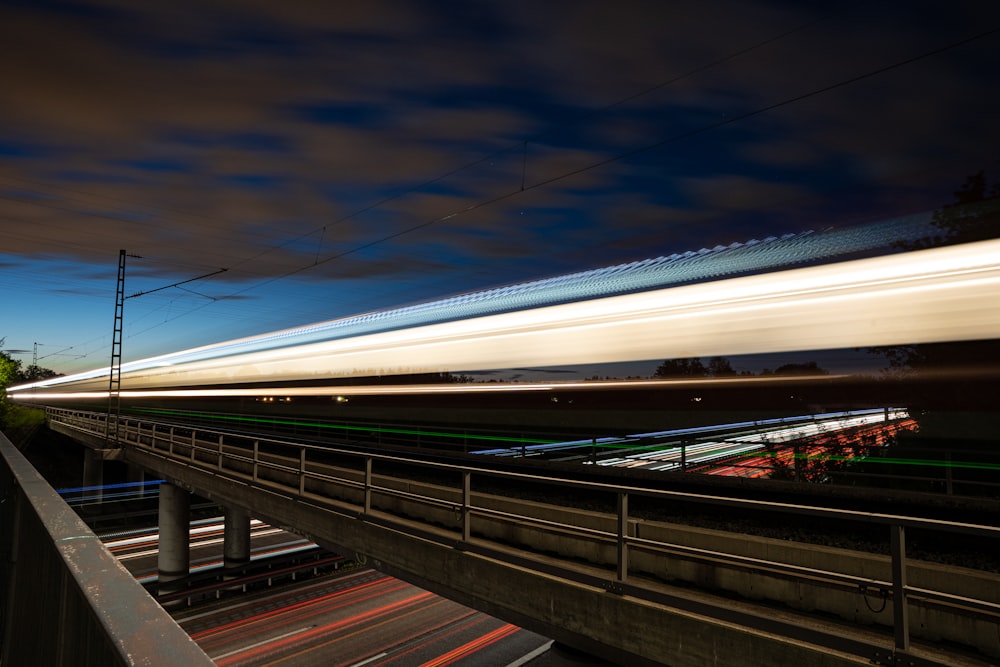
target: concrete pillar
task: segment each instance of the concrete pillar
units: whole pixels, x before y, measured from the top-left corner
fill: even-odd
[[[239,568],[250,562],[250,541],[251,534],[250,527],[251,521],[249,513],[244,509],[225,507],[224,512],[224,567],[228,570]]]
[[[103,486],[103,468],[104,466],[103,457],[100,451],[86,447],[84,447],[83,487],[98,487],[91,495],[95,496],[95,502],[101,502],[102,493],[99,487]]]
[[[126,481],[130,483],[137,483],[140,485],[133,487],[128,487],[128,490],[137,492],[140,497],[145,495],[144,489],[145,487],[141,484],[144,480],[144,470],[137,466],[131,464],[127,464],[126,471]]]
[[[159,593],[170,592],[177,589],[165,584],[187,576],[189,572],[190,555],[189,551],[190,495],[186,490],[165,482],[160,485],[159,496],[159,548],[158,553]]]

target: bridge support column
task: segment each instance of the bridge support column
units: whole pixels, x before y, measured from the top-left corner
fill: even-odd
[[[145,475],[143,469],[134,465],[128,464],[126,470],[126,480],[130,483],[138,483],[139,485],[133,490],[137,491],[140,497],[145,495],[145,488],[143,484]]]
[[[100,488],[103,486],[103,468],[104,466],[102,453],[98,450],[85,447],[84,452],[83,481],[82,485],[85,487],[97,487],[93,493],[96,502],[101,502],[102,496],[102,492]]]
[[[250,560],[250,548],[251,538],[250,524],[251,520],[248,511],[238,508],[224,507],[224,566],[227,571],[245,566]]]
[[[159,498],[159,539],[158,562],[159,585],[158,590],[160,594],[177,591],[178,587],[170,582],[186,577],[189,573],[190,553],[189,555],[190,495],[186,490],[165,482],[160,485]]]

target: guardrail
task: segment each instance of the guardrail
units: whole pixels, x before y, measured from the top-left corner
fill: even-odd
[[[338,511],[355,513],[360,519],[386,524],[388,512],[407,518],[392,524],[394,529],[425,539],[456,542],[468,549],[508,558],[512,544],[529,551],[533,548],[567,558],[565,566],[555,568],[560,576],[594,584],[593,575],[581,575],[571,562],[583,560],[608,569],[605,590],[657,601],[657,591],[649,582],[669,571],[673,578],[699,582],[699,573],[711,566],[716,587],[743,593],[756,587],[749,597],[769,597],[768,586],[784,590],[776,582],[794,582],[798,597],[819,610],[850,616],[854,622],[889,624],[893,630],[893,650],[887,653],[876,647],[865,657],[887,665],[910,650],[910,634],[916,627],[921,636],[963,643],[996,658],[1000,653],[995,629],[1000,618],[1000,580],[994,573],[967,573],[906,559],[906,531],[910,529],[998,540],[1000,527],[722,497],[564,479],[489,469],[488,463],[474,466],[429,462],[409,457],[306,444],[124,417],[118,427],[121,442],[168,459],[311,500],[336,498]],[[685,544],[684,529],[632,517],[629,503],[636,498],[675,502],[884,526],[889,544],[889,557],[811,545],[783,547],[784,541],[735,535],[725,548],[707,547],[697,528],[688,530],[696,543]],[[560,487],[575,494],[611,496],[615,502],[611,513],[575,510],[553,503],[499,498],[489,485],[499,483],[546,489]],[[103,434],[105,415],[51,408],[49,419],[92,434]],[[399,477],[396,468],[425,471],[435,477],[429,482]],[[868,601],[871,594],[890,604],[891,620],[887,620]],[[870,614],[857,609],[857,595],[864,595]],[[735,582],[718,584],[735,572]],[[915,609],[921,616],[916,623],[909,617]],[[796,605],[778,593],[773,599]],[[846,596],[850,612],[840,610]],[[530,552],[522,562],[532,563]]]
[[[0,435],[0,601],[2,605],[0,665],[57,665],[61,666],[163,664],[210,667],[214,663],[115,559],[95,536],[1,432]]]
[[[663,432],[649,432],[627,435],[564,426],[532,434],[523,428],[507,429],[494,427],[438,424],[416,428],[404,422],[289,417],[250,415],[144,407],[139,418],[234,432],[241,429],[263,437],[364,446],[422,448],[506,457],[535,457],[569,462],[584,461],[600,465],[627,465],[641,461],[654,464],[655,470],[754,478],[758,477],[812,483],[846,485],[982,497],[997,497],[1000,458],[983,450],[964,449],[951,442],[947,448],[931,447],[922,441],[917,449],[895,439],[899,433],[915,426],[902,408],[850,409],[836,413],[774,417],[711,427],[707,426]],[[851,427],[836,433],[815,433],[795,438],[769,436],[771,430],[790,425],[805,425],[839,415],[849,416],[877,412],[885,415],[885,422]],[[709,457],[704,450],[719,450]]]

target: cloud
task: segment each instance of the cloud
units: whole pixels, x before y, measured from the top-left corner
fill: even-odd
[[[882,7],[813,9],[803,4],[760,2],[665,3],[654,0],[454,4],[386,0],[332,5],[319,0],[285,3],[250,0],[138,3],[121,0],[77,0],[12,4],[0,11],[0,256],[44,261],[48,280],[78,280],[78,272],[61,273],[71,260],[90,268],[96,294],[112,280],[119,247],[145,255],[129,265],[129,280],[144,288],[228,267],[204,288],[236,322],[241,301],[296,310],[296,317],[449,293],[828,224],[938,207],[970,172],[996,164],[996,37],[987,38],[731,123],[736,118],[939,48],[997,22],[1000,10],[960,0],[943,12],[917,4],[904,21]],[[174,306],[205,301],[196,295],[170,294]],[[38,277],[27,273],[13,287],[29,293]],[[351,295],[326,288],[333,280],[351,284]],[[294,297],[277,297],[283,283]]]
[[[777,208],[789,201],[805,195],[808,191],[804,188],[793,184],[779,183],[741,175],[725,174],[706,178],[690,178],[682,179],[682,188],[694,201],[696,208],[711,208],[734,211],[752,210],[768,207]]]

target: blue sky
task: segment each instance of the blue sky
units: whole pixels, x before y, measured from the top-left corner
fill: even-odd
[[[6,1],[0,9],[0,331],[8,349],[39,349],[40,364],[65,373],[108,364],[119,248],[143,256],[128,262],[126,294],[151,290],[226,268],[226,273],[125,301],[125,360],[457,293],[751,238],[862,222],[927,210],[946,204],[967,175],[984,169],[996,179],[1000,141],[1000,9],[979,1],[883,3],[717,2],[516,2],[372,1],[361,3],[230,1],[132,3],[115,0]]]

